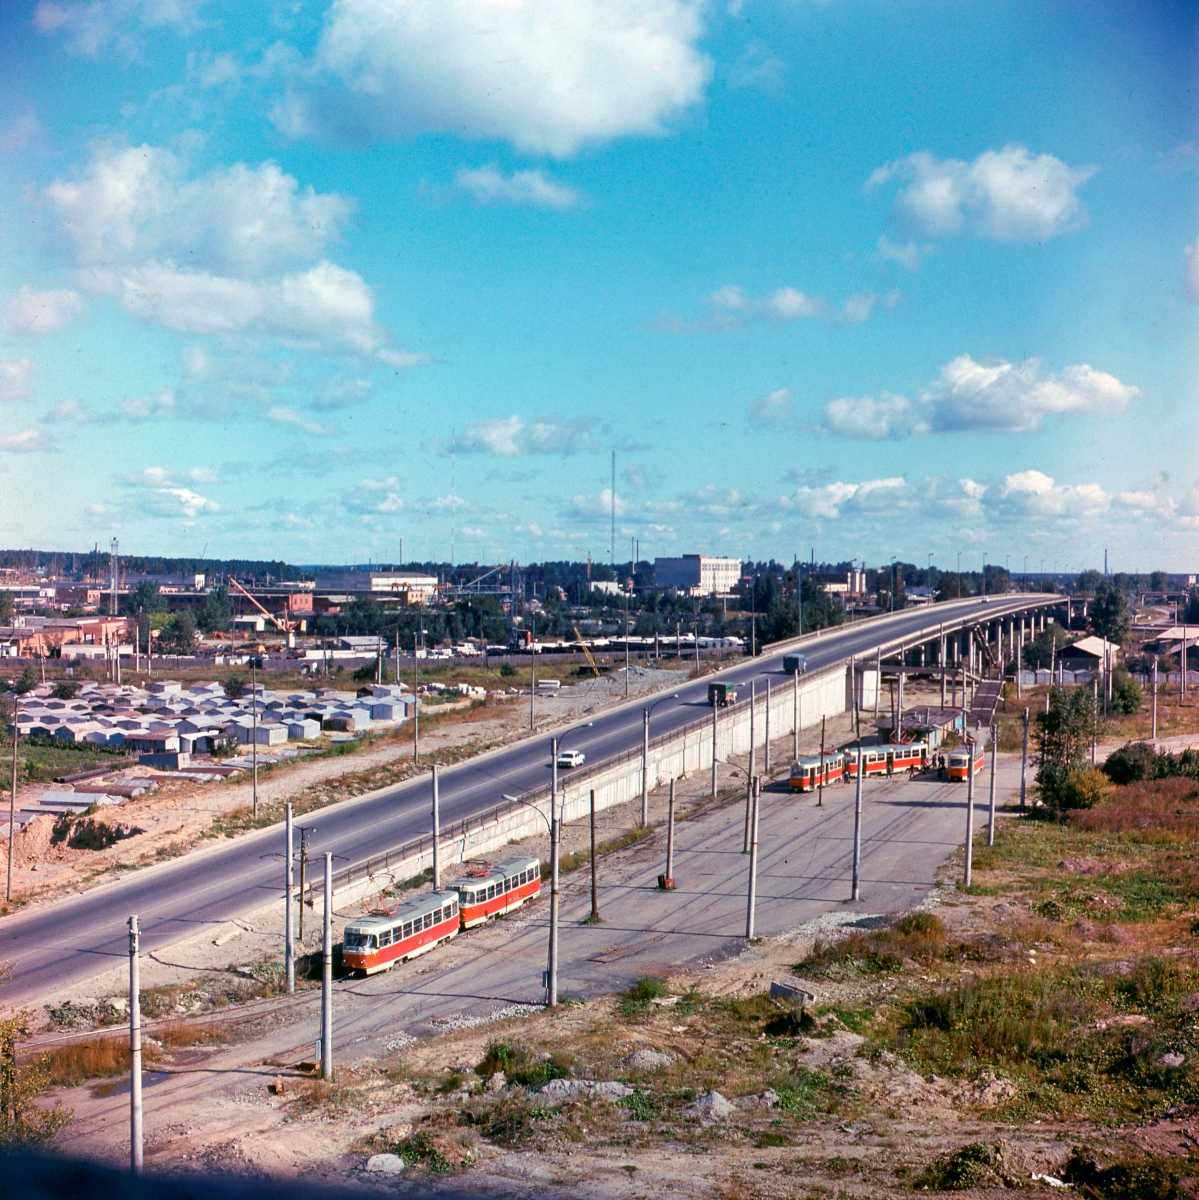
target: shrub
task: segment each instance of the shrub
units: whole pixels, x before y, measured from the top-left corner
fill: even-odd
[[[1002,1167],[1000,1156],[994,1148],[983,1143],[969,1143],[951,1154],[941,1157],[929,1165],[916,1181],[916,1187],[937,1191],[969,1189],[994,1178]]]
[[[243,676],[236,674],[232,674],[225,681],[223,685],[223,689],[227,698],[233,700],[239,699],[244,695],[246,688],[246,681]]]
[[[55,685],[53,694],[56,699],[63,700],[71,700],[79,693],[80,684],[72,680],[62,680]]]
[[[1066,810],[1090,809],[1105,798],[1109,789],[1109,781],[1102,771],[1092,767],[1070,769],[1067,773],[1059,799],[1061,809]]]
[[[1122,785],[1162,777],[1161,760],[1167,756],[1158,754],[1149,743],[1140,742],[1127,744],[1112,752],[1101,769],[1114,784]]]
[[[1139,684],[1124,670],[1113,672],[1110,710],[1117,714],[1131,714],[1139,711],[1142,704],[1142,690]]]
[[[1168,1163],[1150,1157],[1137,1161],[1119,1161],[1105,1168],[1099,1168],[1095,1162],[1076,1149],[1066,1165],[1063,1176],[1065,1182],[1081,1189],[1083,1193],[1109,1200],[1172,1200],[1180,1195],[1178,1174],[1170,1170]]]
[[[626,1016],[643,1014],[648,1011],[653,1000],[666,997],[669,993],[662,979],[650,976],[645,976],[638,980],[621,994],[620,1013]]]
[[[499,673],[501,677],[509,678],[516,675],[516,669],[514,665],[508,662],[503,662],[499,668]]]

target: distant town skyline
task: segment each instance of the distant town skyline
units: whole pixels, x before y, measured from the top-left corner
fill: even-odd
[[[0,12],[0,545],[87,546],[118,536],[129,554],[322,562],[610,559],[612,450],[617,452],[615,560],[697,552],[748,558],[934,562],[941,567],[1084,570],[1189,572],[1199,566],[1199,121],[1194,10],[1174,3],[1101,6],[802,0],[355,0],[17,0]]]

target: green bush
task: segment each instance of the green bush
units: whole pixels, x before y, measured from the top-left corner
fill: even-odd
[[[1110,753],[1102,768],[1107,777],[1115,784],[1122,785],[1161,777],[1163,761],[1170,756],[1157,753],[1152,746],[1147,743],[1140,742],[1127,744]]]
[[[516,674],[516,669],[514,665],[508,662],[503,662],[499,668],[499,673],[501,677],[510,678]]]
[[[1060,796],[1060,807],[1064,810],[1076,810],[1092,808],[1106,797],[1109,789],[1109,780],[1102,771],[1092,767],[1068,769]]]
[[[1142,690],[1139,684],[1124,670],[1113,672],[1110,711],[1125,715],[1139,712],[1142,704]]]
[[[935,1191],[958,1190],[970,1189],[995,1178],[1002,1166],[1000,1155],[994,1148],[983,1143],[969,1143],[951,1154],[941,1157],[929,1165],[916,1180],[916,1187]]]
[[[638,980],[622,993],[619,1009],[622,1015],[629,1016],[647,1013],[653,1000],[666,997],[669,993],[662,979],[650,976],[645,976]]]

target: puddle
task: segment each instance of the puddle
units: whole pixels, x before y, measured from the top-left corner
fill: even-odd
[[[92,1095],[96,1098],[109,1098],[123,1094],[128,1094],[130,1090],[130,1079],[126,1076],[121,1078],[99,1083],[92,1087]],[[143,1089],[153,1086],[164,1081],[170,1077],[169,1072],[159,1071],[143,1072],[142,1081]]]

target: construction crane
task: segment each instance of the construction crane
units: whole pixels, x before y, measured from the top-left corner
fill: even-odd
[[[588,662],[596,677],[599,678],[601,674],[589,649],[581,634],[577,627],[572,625],[572,629],[579,644]]]
[[[270,612],[246,589],[231,576],[227,576],[227,580],[230,585],[249,600],[256,608],[282,632],[286,635],[288,648],[292,649],[295,645],[295,632],[299,626],[299,622],[281,618]]]

